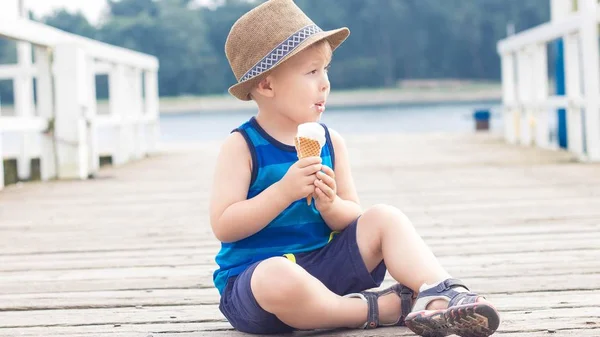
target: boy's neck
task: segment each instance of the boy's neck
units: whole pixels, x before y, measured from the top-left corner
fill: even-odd
[[[297,132],[298,123],[277,112],[262,108],[259,108],[259,111],[256,117],[256,119],[260,126],[272,137],[284,144],[294,146],[294,138]]]

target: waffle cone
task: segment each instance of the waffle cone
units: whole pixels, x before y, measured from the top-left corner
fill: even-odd
[[[321,152],[321,147],[318,141],[313,139],[302,137],[295,137],[295,146],[298,154],[298,158],[300,159],[312,156],[320,156]],[[307,204],[310,205],[312,197],[313,196],[309,195],[305,198],[307,199]]]

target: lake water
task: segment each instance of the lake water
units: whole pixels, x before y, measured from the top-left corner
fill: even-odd
[[[417,104],[408,104],[380,107],[341,108],[328,108],[323,115],[322,121],[344,135],[362,133],[398,133],[447,132],[471,132],[474,128],[473,112],[478,109],[489,109],[492,114],[490,123],[491,131],[495,133],[502,133],[502,121],[499,100],[489,102],[457,103]],[[160,119],[161,129],[161,141],[169,143],[174,142],[193,142],[211,140],[221,140],[233,129],[248,120],[254,113],[252,110],[247,112],[207,113],[194,113],[162,115]]]
[[[399,133],[448,132],[472,132],[474,128],[473,112],[478,109],[488,109],[492,112],[491,121],[491,132],[498,133],[502,132],[503,125],[500,110],[500,101],[490,102],[418,104],[407,104],[390,106],[345,108],[328,108],[322,117],[322,121],[345,136],[352,134],[371,133]],[[253,115],[254,111],[245,112],[165,114],[160,116],[160,142],[167,144],[223,140],[229,133],[233,129],[245,122]],[[20,133],[7,132],[2,134],[4,156],[15,155],[20,152]],[[109,138],[114,136],[114,132],[101,131],[98,140],[112,142]],[[41,136],[34,136],[33,144],[40,144]]]

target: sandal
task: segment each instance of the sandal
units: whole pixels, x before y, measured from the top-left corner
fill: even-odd
[[[406,326],[418,335],[426,337],[442,337],[453,334],[463,337],[486,337],[494,333],[498,327],[500,322],[499,314],[491,304],[477,301],[481,298],[486,299],[470,291],[459,279],[447,279],[434,287],[424,290],[418,294],[413,310],[406,318]],[[448,301],[448,308],[441,310],[426,310],[427,305],[437,299]],[[459,292],[452,288],[463,287],[467,292]]]
[[[349,297],[360,298],[367,302],[368,306],[367,322],[360,328],[365,329],[373,329],[382,326],[404,326],[406,316],[410,313],[414,298],[414,293],[410,288],[398,283],[383,290],[377,292],[365,291],[358,293],[353,293],[345,295],[344,297]],[[401,314],[399,319],[396,323],[388,324],[380,324],[379,317],[378,298],[385,295],[390,294],[391,293],[395,293],[400,297],[401,303]]]

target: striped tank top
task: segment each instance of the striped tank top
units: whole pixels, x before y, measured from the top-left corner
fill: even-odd
[[[221,243],[221,247],[215,259],[219,268],[213,273],[213,282],[221,294],[229,278],[239,274],[252,264],[271,257],[310,251],[320,248],[326,245],[330,239],[332,231],[326,224],[313,203],[308,207],[306,197],[292,203],[265,227],[258,232],[244,239],[230,243]],[[258,123],[254,116],[232,132],[238,132],[245,138],[251,154],[252,162],[251,180],[247,197],[249,199],[257,195],[284,176],[289,168],[298,160],[295,147],[281,143],[270,136]],[[325,129],[326,143],[321,152],[322,164],[334,168],[335,161],[333,147],[327,127],[322,124]]]

